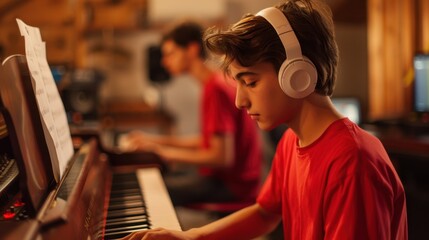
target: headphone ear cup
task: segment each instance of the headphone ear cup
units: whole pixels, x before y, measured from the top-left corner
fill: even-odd
[[[316,69],[309,59],[294,59],[291,61],[285,61],[280,68],[279,73],[279,84],[284,93],[293,98],[303,98],[307,96],[313,92],[316,86],[317,80],[317,73]]]

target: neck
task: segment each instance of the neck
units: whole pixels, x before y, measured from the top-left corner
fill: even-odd
[[[343,117],[342,115],[337,112],[330,99],[328,96],[324,96],[314,93],[302,100],[302,105],[301,110],[296,118],[290,123],[288,125],[297,135],[300,141],[300,146],[304,147],[309,145],[319,138],[330,125],[335,121]]]
[[[211,75],[212,75],[214,71],[209,67],[206,65],[202,59],[199,59],[195,61],[190,65],[189,73],[196,79],[200,82],[203,83],[208,80]]]

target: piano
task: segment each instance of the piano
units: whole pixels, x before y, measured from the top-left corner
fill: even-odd
[[[74,136],[78,143],[75,147],[75,153],[70,160],[62,177],[57,180],[54,175],[47,144],[43,134],[43,128],[25,56],[17,54],[4,61],[0,71],[0,239],[119,239],[135,231],[161,227],[177,230],[182,230],[162,178],[162,172],[166,169],[158,155],[147,152],[124,153],[103,143],[103,132],[95,131]]]

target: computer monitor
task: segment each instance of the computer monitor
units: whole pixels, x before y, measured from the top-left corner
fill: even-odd
[[[352,121],[357,124],[361,124],[361,108],[360,103],[358,99],[353,97],[333,97],[331,99],[334,105],[339,112],[343,115],[347,117]]]
[[[415,74],[414,83],[413,104],[413,108],[415,112],[424,113],[429,113],[429,54],[416,54],[414,57],[414,70]]]

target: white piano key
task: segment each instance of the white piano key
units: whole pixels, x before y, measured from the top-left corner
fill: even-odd
[[[149,217],[153,228],[161,227],[166,229],[177,230],[182,230],[178,221],[176,213],[170,198],[159,169],[157,168],[142,168],[137,170],[136,174],[142,191],[143,197],[145,200]]]

